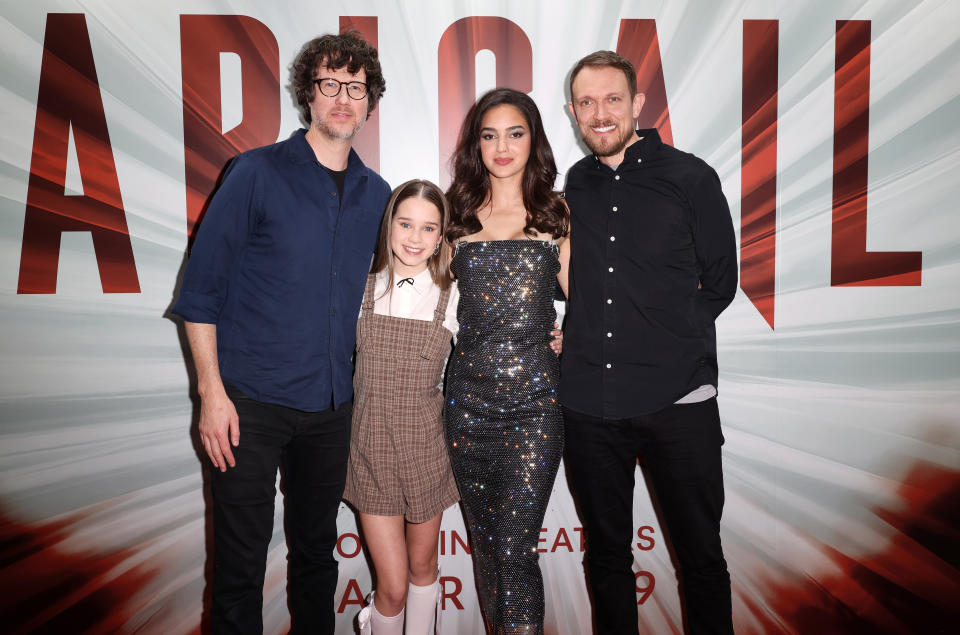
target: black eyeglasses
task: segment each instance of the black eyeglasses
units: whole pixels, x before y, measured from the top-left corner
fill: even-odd
[[[367,87],[366,83],[357,81],[343,82],[333,78],[321,78],[313,80],[323,95],[332,98],[338,96],[343,86],[346,86],[346,93],[351,99],[360,100],[364,98],[367,94]]]

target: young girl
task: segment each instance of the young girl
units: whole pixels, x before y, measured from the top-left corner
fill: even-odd
[[[439,593],[437,562],[441,512],[459,499],[448,458],[442,427],[443,396],[440,385],[456,323],[457,290],[448,273],[449,249],[443,238],[450,209],[440,188],[425,180],[411,180],[394,189],[382,222],[378,246],[365,291],[358,325],[352,438],[344,499],[357,509],[366,545],[376,571],[377,589],[373,602],[359,613],[361,634],[387,635],[404,633],[412,635],[431,634]]]

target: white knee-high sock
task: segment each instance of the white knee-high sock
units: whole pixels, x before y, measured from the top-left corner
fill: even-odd
[[[405,612],[403,608],[397,615],[388,617],[380,614],[376,607],[373,599],[374,593],[371,593],[367,606],[362,609],[358,616],[358,623],[361,635],[402,635]]]
[[[410,583],[408,587],[406,607],[406,617],[405,635],[433,635],[435,628],[435,619],[439,610],[438,603],[440,594],[439,575],[437,580],[427,586],[418,586]]]
[[[372,610],[371,622],[372,630],[372,635],[403,635],[405,612],[403,608],[397,615],[388,617],[379,613],[375,604],[371,604]]]

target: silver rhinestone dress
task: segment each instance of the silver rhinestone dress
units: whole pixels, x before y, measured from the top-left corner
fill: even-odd
[[[560,268],[556,243],[537,240],[459,242],[451,266],[457,278],[460,295],[458,314],[460,328],[448,372],[445,420],[451,462],[469,524],[472,555],[475,563],[481,607],[494,633],[542,633],[544,614],[543,582],[538,562],[537,541],[563,450],[563,421],[556,395],[559,369],[558,358],[548,346],[556,313],[553,304],[556,275]]]

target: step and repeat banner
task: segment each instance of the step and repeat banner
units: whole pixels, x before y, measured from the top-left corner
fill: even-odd
[[[569,69],[587,52],[613,48],[634,61],[647,99],[640,123],[716,167],[731,208],[739,242],[741,291],[717,323],[727,499],[722,534],[732,578],[735,622],[740,632],[945,632],[960,616],[960,431],[955,410],[960,394],[960,4],[952,0],[666,1],[393,2],[101,1],[3,2],[0,20],[0,302],[0,621],[6,631],[190,633],[206,625],[211,577],[209,491],[195,432],[198,401],[181,325],[168,315],[198,218],[226,161],[242,150],[283,139],[301,125],[289,88],[290,64],[303,43],[320,34],[354,27],[378,46],[387,83],[385,95],[355,147],[392,185],[417,176],[448,184],[450,155],[463,115],[478,94],[500,84],[528,92],[538,104],[562,174],[585,153],[566,107]],[[583,575],[584,536],[561,469],[540,537],[549,634],[589,634],[591,610]],[[638,467],[633,548],[640,619],[645,633],[681,633],[682,613],[671,555]],[[444,634],[482,633],[466,531],[458,506],[445,511],[440,544]],[[349,633],[372,578],[352,511],[341,507],[337,551],[341,574],[335,602],[339,633]],[[265,629],[280,633],[288,626],[281,493],[264,590]]]

